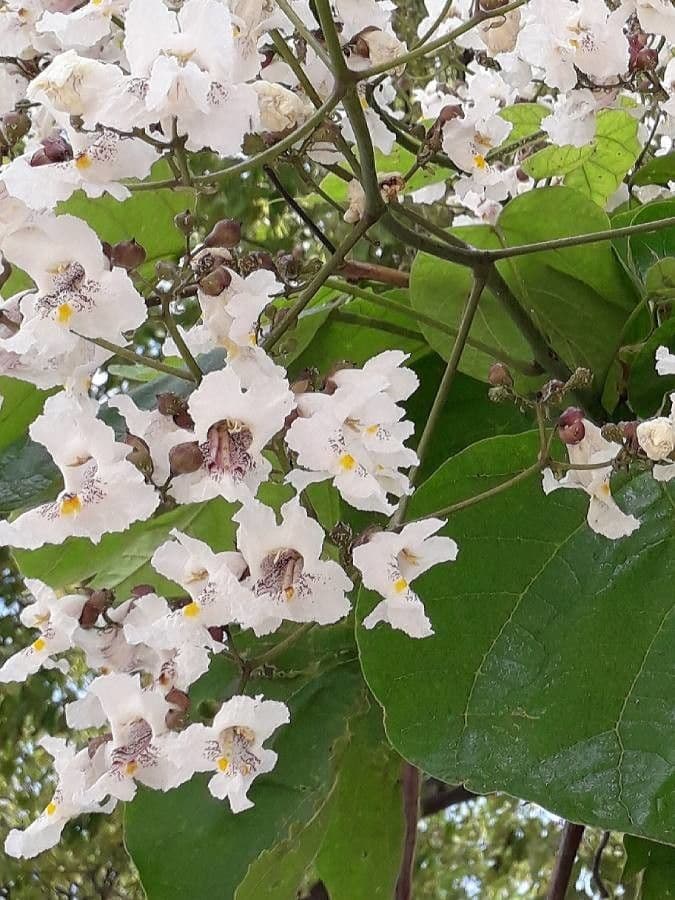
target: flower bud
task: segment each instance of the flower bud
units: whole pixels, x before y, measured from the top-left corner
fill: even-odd
[[[132,596],[136,599],[140,599],[145,596],[155,593],[155,589],[153,585],[147,584],[140,584],[133,587],[130,592]]]
[[[58,136],[47,138],[42,141],[42,147],[35,151],[30,161],[30,166],[35,167],[72,160],[73,156],[72,148],[66,140]]]
[[[488,399],[494,403],[501,403],[512,400],[513,396],[510,389],[504,386],[497,386],[493,387],[490,387],[488,391]]]
[[[438,121],[441,125],[458,118],[464,118],[464,111],[460,104],[446,104],[440,111],[438,117]]]
[[[7,146],[11,147],[27,134],[31,126],[31,120],[27,113],[20,111],[13,111],[0,117],[0,130],[3,140]]]
[[[593,374],[590,369],[580,367],[575,370],[565,384],[565,390],[582,390],[591,387],[593,382]]]
[[[618,423],[627,448],[632,454],[637,454],[640,448],[637,435],[638,421],[631,421],[623,422]]]
[[[658,66],[658,53],[655,49],[646,48],[638,50],[635,54],[631,53],[630,58],[629,71],[634,72],[652,71]]]
[[[187,410],[187,401],[182,397],[172,392],[163,392],[156,395],[158,412],[163,415],[172,417],[179,413]]]
[[[185,234],[189,234],[192,232],[194,223],[194,217],[189,209],[174,216],[174,224],[176,228]]]
[[[510,0],[480,0],[480,7],[483,11],[487,12],[491,12],[496,10],[508,4]]]
[[[211,231],[206,237],[204,241],[205,246],[210,247],[217,247],[232,248],[238,245],[241,239],[241,227],[240,223],[232,219],[222,219],[217,222]]]
[[[513,379],[509,370],[503,363],[497,362],[490,367],[488,374],[488,383],[494,387],[500,386],[509,388],[513,387]]]
[[[582,409],[573,407],[569,407],[560,416],[558,422],[558,433],[562,442],[569,445],[574,445],[579,443],[585,436],[585,428],[583,420],[586,415]]]
[[[165,723],[167,728],[172,731],[179,731],[186,725],[186,717],[184,711],[177,709],[170,709],[165,716]]]
[[[174,687],[165,696],[165,700],[171,705],[182,711],[188,710],[190,706],[190,700],[188,694]]]
[[[152,474],[154,467],[149,447],[145,441],[138,437],[132,434],[125,435],[125,443],[129,445],[131,449],[126,458],[130,462],[145,476],[149,478]]]
[[[538,399],[543,403],[548,403],[552,401],[560,402],[565,388],[565,383],[558,379],[552,379],[542,386],[538,394]]]
[[[209,626],[207,630],[213,640],[219,643],[225,643],[226,637],[225,633],[224,626]]]
[[[112,253],[112,264],[123,268],[129,271],[141,265],[146,260],[146,252],[144,248],[133,239],[115,244],[111,249]]]
[[[638,444],[650,460],[657,461],[668,459],[675,449],[675,429],[670,419],[665,417],[659,417],[637,424],[636,432]]]
[[[231,285],[232,276],[229,270],[223,266],[219,266],[202,278],[199,282],[199,287],[202,292],[208,296],[218,296]]]
[[[180,443],[170,449],[169,454],[170,471],[172,475],[190,474],[200,469],[204,461],[203,454],[197,441]]]

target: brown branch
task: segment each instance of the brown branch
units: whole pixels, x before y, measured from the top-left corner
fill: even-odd
[[[396,269],[373,263],[354,260],[347,260],[339,270],[339,274],[347,280],[369,280],[406,289],[409,285],[409,273]]]
[[[565,825],[557,856],[550,887],[547,896],[547,900],[565,900],[577,853],[584,831],[584,826],[568,822]]]
[[[610,894],[602,879],[600,871],[601,867],[603,853],[609,841],[610,835],[610,831],[604,831],[593,858],[591,882],[597,891],[601,898],[609,898]]]
[[[430,779],[425,782],[422,790],[421,805],[421,816],[425,817],[435,814],[460,803],[474,799],[479,796],[462,785],[448,785],[436,779]]]
[[[421,779],[419,770],[410,763],[404,763],[402,769],[403,812],[405,821],[405,833],[403,851],[395,893],[395,900],[412,900],[412,883],[419,814]]]

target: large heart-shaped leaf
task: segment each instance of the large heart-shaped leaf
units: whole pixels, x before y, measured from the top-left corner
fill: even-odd
[[[385,709],[387,734],[398,751],[433,776],[483,792],[499,790],[539,803],[572,820],[667,841],[675,841],[673,750],[675,744],[668,679],[673,679],[675,502],[672,491],[645,474],[631,481],[619,497],[620,503],[642,519],[640,530],[615,543],[591,532],[585,521],[587,498],[579,491],[559,491],[546,498],[535,476],[502,493],[453,515],[444,531],[460,544],[457,562],[433,569],[415,583],[435,628],[435,636],[417,642],[384,626],[358,633],[362,664],[369,685]],[[537,456],[537,436],[531,433],[484,440],[451,459],[418,490],[408,510],[411,517],[423,516],[501,482],[528,466]],[[359,601],[359,618],[368,614],[376,599],[364,591]]]

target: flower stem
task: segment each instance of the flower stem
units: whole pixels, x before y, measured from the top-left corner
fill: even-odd
[[[165,364],[153,358],[144,356],[131,350],[119,346],[111,342],[101,338],[93,338],[79,333],[71,329],[71,332],[86,341],[96,345],[113,353],[123,359],[146,366],[166,374],[172,375],[185,381],[195,382],[195,378],[191,372]]]
[[[192,374],[194,380],[197,384],[201,383],[203,374],[197,362],[188,347],[170,310],[170,303],[171,299],[169,295],[163,295],[161,299],[162,315],[162,319],[170,336],[172,337],[181,357]]]

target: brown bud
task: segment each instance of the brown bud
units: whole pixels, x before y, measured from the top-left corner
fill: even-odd
[[[645,48],[635,53],[631,53],[629,68],[631,72],[637,72],[652,71],[658,66],[658,53],[655,49]]]
[[[560,416],[558,422],[558,433],[562,442],[569,445],[574,445],[579,443],[585,436],[585,427],[583,421],[585,414],[582,409],[574,407],[569,407]]]
[[[37,150],[31,158],[30,165],[36,167],[71,160],[73,156],[72,148],[69,143],[60,137],[45,138],[42,142],[42,147]]]
[[[88,599],[88,602],[97,608],[101,612],[113,604],[115,600],[115,595],[113,591],[109,589],[103,588],[91,592]]]
[[[133,597],[137,599],[140,599],[145,596],[155,593],[155,589],[153,585],[147,584],[140,584],[133,587],[130,592]]]
[[[516,172],[516,177],[519,182],[524,183],[528,182],[530,177],[521,167],[517,167]]]
[[[237,246],[241,239],[241,227],[240,223],[232,219],[222,219],[217,222],[204,240],[204,244],[208,247],[218,247],[233,248]]]
[[[169,260],[159,260],[155,266],[155,272],[158,278],[162,280],[175,281],[180,276],[180,270],[176,264]]]
[[[480,7],[483,11],[490,12],[494,11],[508,4],[509,0],[480,0]]]
[[[232,276],[229,270],[222,266],[218,266],[200,280],[199,285],[200,290],[208,296],[218,296],[231,285]]]
[[[252,270],[263,269],[275,272],[276,270],[274,259],[271,254],[265,251],[257,251],[248,255],[249,262],[252,267]]]
[[[189,234],[192,232],[194,223],[194,217],[189,209],[174,216],[174,224],[176,228],[185,234]]]
[[[565,384],[561,381],[557,379],[552,379],[542,386],[537,397],[542,403],[547,403],[553,400],[558,400],[562,397],[562,393],[565,388]]]
[[[174,731],[181,730],[185,725],[186,721],[186,717],[184,712],[178,709],[170,709],[165,716],[165,723],[168,729]]]
[[[169,456],[170,470],[172,475],[188,474],[196,471],[202,466],[204,459],[198,441],[181,443],[171,448],[169,452]]]
[[[24,111],[13,111],[0,117],[0,129],[3,139],[8,146],[12,146],[29,132],[31,125],[31,119]]]
[[[616,423],[607,423],[601,427],[601,434],[604,439],[609,441],[618,443],[622,442],[624,438],[624,434],[622,426]]]
[[[334,364],[329,370],[326,376],[324,384],[323,393],[331,395],[335,393],[337,385],[333,377],[341,370],[355,368],[352,363],[343,360]]]
[[[165,696],[166,701],[174,707],[182,711],[186,711],[190,706],[190,698],[186,693],[174,687]]]
[[[172,417],[187,410],[187,401],[182,397],[172,392],[163,392],[156,395],[158,412],[163,415]]]
[[[620,422],[619,425],[627,448],[631,454],[636,454],[640,451],[640,446],[637,435],[638,421],[629,421],[625,422]]]
[[[95,626],[99,618],[101,611],[88,600],[84,605],[80,614],[79,621],[80,626],[86,630]]]
[[[126,434],[124,441],[132,448],[125,458],[147,477],[151,476],[154,468],[150,450],[146,442],[140,438],[132,434]]]
[[[212,639],[220,643],[225,643],[226,637],[225,633],[224,626],[211,626],[207,629]]]
[[[441,125],[458,118],[464,118],[464,112],[460,104],[446,104],[440,111],[438,117],[438,121]]]
[[[190,431],[194,430],[194,421],[190,415],[186,408],[184,411],[178,413],[173,417],[174,423],[177,427]]]
[[[490,367],[488,374],[488,381],[491,386],[495,387],[500,386],[509,388],[513,387],[513,379],[509,370],[503,363],[497,362]]]
[[[134,240],[119,242],[112,247],[112,265],[121,267],[129,271],[141,265],[146,260],[146,252],[144,248]]]

